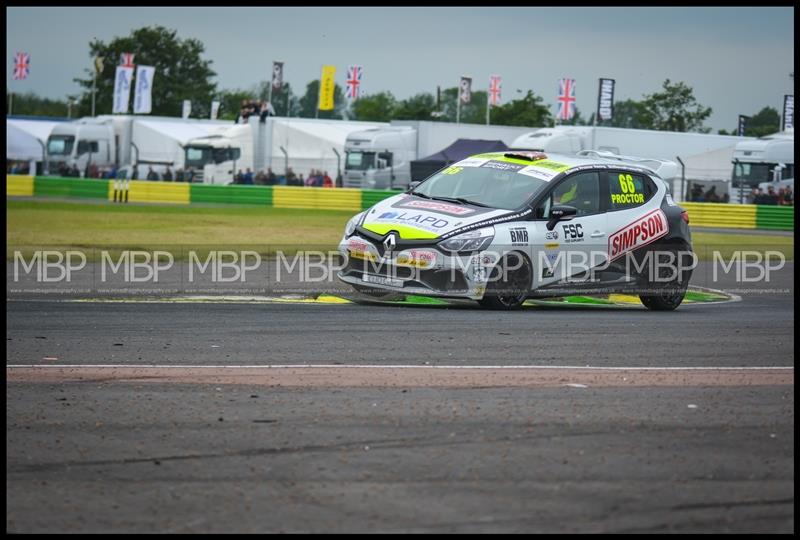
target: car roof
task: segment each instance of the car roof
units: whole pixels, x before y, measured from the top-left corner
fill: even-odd
[[[612,159],[596,156],[576,155],[509,150],[504,152],[491,152],[473,155],[465,159],[485,159],[534,167],[540,167],[554,171],[567,173],[577,169],[586,168],[597,166],[643,172],[651,175],[656,174],[650,167],[635,165]],[[543,159],[532,159],[523,156],[535,154],[544,155]],[[510,157],[517,154],[521,157]]]

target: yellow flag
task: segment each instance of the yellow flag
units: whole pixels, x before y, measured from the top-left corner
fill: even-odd
[[[319,110],[334,110],[334,93],[335,83],[334,79],[336,67],[334,66],[323,66],[320,85],[319,104]]]
[[[104,57],[100,56],[96,56],[94,59],[95,68],[97,73],[102,73],[104,65],[103,66],[104,61]]]

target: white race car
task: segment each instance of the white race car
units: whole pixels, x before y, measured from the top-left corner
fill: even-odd
[[[337,277],[363,293],[378,297],[394,293],[474,299],[489,309],[514,309],[530,298],[617,292],[638,294],[645,307],[658,310],[674,310],[683,300],[694,263],[688,215],[673,199],[658,172],[676,168],[673,162],[625,157],[603,152],[585,151],[576,156],[548,155],[538,152],[509,151],[471,156],[440,171],[405,192],[386,199],[350,219],[338,249],[345,259]]]

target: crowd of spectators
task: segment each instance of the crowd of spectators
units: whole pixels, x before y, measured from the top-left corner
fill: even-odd
[[[794,201],[792,186],[781,187],[777,192],[772,186],[769,186],[766,193],[761,188],[754,188],[748,195],[746,202],[759,205],[769,205],[792,206]]]
[[[690,191],[689,202],[703,202],[726,203],[730,202],[730,196],[727,192],[721,196],[716,193],[716,186],[711,186],[708,190],[704,190],[704,185],[695,183]]]
[[[273,109],[271,104],[263,100],[250,100],[244,99],[242,103],[239,113],[234,123],[246,123],[250,116],[257,116],[260,118],[260,122],[264,123],[269,115],[275,115],[274,109]]]
[[[7,162],[7,174],[14,174],[25,175],[30,174],[30,163],[26,161],[16,161],[12,160]]]
[[[757,187],[752,189],[745,198],[744,202],[748,204],[789,206],[793,206],[794,200],[792,187],[787,185],[776,190],[773,186],[769,186],[766,191]],[[727,193],[720,197],[716,192],[716,186],[711,186],[708,190],[704,190],[703,184],[694,183],[690,191],[689,196],[689,202],[715,202],[726,203],[730,202],[730,197]]]

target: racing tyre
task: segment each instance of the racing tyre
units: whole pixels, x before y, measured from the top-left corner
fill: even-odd
[[[532,280],[532,266],[527,257],[518,253],[512,253],[503,257],[502,261],[494,267],[490,275],[487,289],[483,299],[478,301],[481,306],[488,309],[503,310],[510,310],[519,309],[527,298]]]
[[[677,273],[675,268],[666,265],[658,267],[658,278],[670,278],[676,274],[673,280],[665,281],[648,282],[648,294],[639,294],[642,304],[650,310],[659,311],[668,311],[675,310],[682,302],[685,297],[691,275],[691,270],[685,270]],[[674,245],[669,247],[661,246],[662,250],[672,253],[676,262],[679,257],[684,257],[680,269],[688,267],[687,261],[686,246],[675,247]],[[648,267],[647,273],[649,277],[650,271]]]

